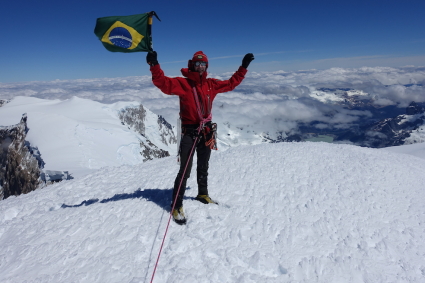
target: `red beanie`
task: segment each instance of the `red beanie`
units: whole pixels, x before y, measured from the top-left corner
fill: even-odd
[[[194,61],[192,62],[201,61],[208,62],[208,58],[207,57],[203,52],[204,51],[199,51],[197,52],[193,55],[192,61]]]

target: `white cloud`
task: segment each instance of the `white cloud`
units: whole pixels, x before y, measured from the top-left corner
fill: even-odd
[[[425,55],[412,56],[380,55],[376,55],[374,56],[342,57],[334,58],[327,58],[316,60],[301,60],[283,61],[253,62],[253,65],[257,70],[262,71],[273,70],[271,71],[283,70],[288,71],[318,69],[323,70],[333,68],[357,68],[368,67],[375,68],[378,66],[387,66],[397,68],[410,65],[417,66],[425,66]]]
[[[296,131],[299,123],[306,123],[315,122],[317,128],[325,128],[331,126],[339,128],[345,128],[356,122],[361,118],[370,116],[370,112],[348,110],[338,106],[323,103],[311,97],[312,91],[321,88],[333,89],[337,88],[352,89],[358,90],[365,94],[361,99],[371,99],[377,106],[394,105],[405,108],[411,101],[425,102],[425,68],[408,66],[402,68],[380,67],[364,67],[355,69],[337,68],[332,68],[324,70],[306,70],[294,72],[279,71],[273,72],[249,72],[241,85],[235,91],[218,95],[214,103],[213,118],[221,123],[230,123],[235,127],[246,128],[248,124],[251,131],[259,132],[271,128],[286,132],[291,131]],[[65,100],[75,96],[105,103],[111,103],[119,101],[135,101],[140,102],[150,110],[165,117],[167,121],[174,125],[178,116],[179,101],[177,97],[165,95],[153,85],[150,76],[75,80],[59,80],[46,82],[0,83],[0,99],[10,99],[16,96],[29,96],[47,99],[56,99]],[[221,79],[228,79],[233,73],[223,74],[213,74],[209,76]]]

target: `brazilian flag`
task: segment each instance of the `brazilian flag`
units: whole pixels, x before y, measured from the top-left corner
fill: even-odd
[[[126,16],[115,16],[98,18],[96,24],[94,32],[106,49],[112,52],[147,52],[152,51],[151,24],[152,24],[152,13],[141,14]]]

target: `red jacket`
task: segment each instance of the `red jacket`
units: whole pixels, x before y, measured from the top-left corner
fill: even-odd
[[[181,71],[184,77],[180,77],[172,78],[165,76],[159,64],[150,67],[152,75],[153,84],[159,88],[164,93],[170,95],[178,95],[180,100],[180,115],[182,120],[182,124],[199,124],[200,122],[192,88],[195,86],[196,88],[201,106],[201,110],[204,118],[207,118],[211,111],[213,101],[217,94],[220,93],[231,91],[237,87],[242,81],[247,71],[247,69],[240,67],[232,76],[229,80],[222,81],[211,78],[206,78],[207,72],[203,73],[202,77],[196,72],[191,72],[188,68],[183,68]]]

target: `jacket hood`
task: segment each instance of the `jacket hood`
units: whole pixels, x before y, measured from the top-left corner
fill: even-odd
[[[201,77],[198,72],[193,72],[191,71],[187,68],[182,68],[181,71],[182,75],[187,78],[198,83],[202,82],[201,81]],[[206,79],[207,75],[207,74],[206,70],[202,75],[202,80]]]

